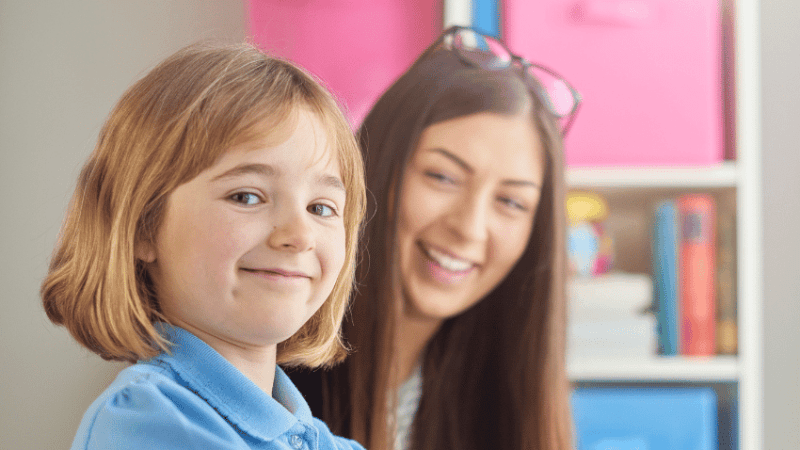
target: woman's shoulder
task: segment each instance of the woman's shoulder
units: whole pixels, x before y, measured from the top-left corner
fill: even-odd
[[[177,381],[175,374],[163,367],[137,364],[122,371],[114,382],[96,399],[85,413],[71,449],[130,449],[153,448],[188,449],[193,448],[247,448],[234,429],[199,396]]]

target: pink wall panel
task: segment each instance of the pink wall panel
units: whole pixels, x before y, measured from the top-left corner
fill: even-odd
[[[441,32],[442,0],[249,0],[249,35],[258,46],[276,55],[285,57],[301,65],[321,79],[339,98],[347,109],[354,126],[358,125],[378,97],[415,59]]]
[[[664,165],[711,164],[723,159],[721,79],[721,27],[718,0],[504,0],[504,36],[513,50],[528,59],[552,67],[570,81],[583,95],[584,101],[576,121],[565,142],[566,162],[571,166],[614,165]]]

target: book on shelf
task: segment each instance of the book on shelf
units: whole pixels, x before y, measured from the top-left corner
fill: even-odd
[[[716,244],[715,233],[716,210],[714,198],[705,194],[687,194],[679,197],[677,201],[681,227],[679,269],[680,299],[679,303],[680,321],[680,352],[685,355],[706,356],[716,354]]]
[[[710,356],[717,353],[717,336],[722,332],[730,334],[730,318],[735,322],[735,294],[725,296],[725,306],[717,302],[717,291],[721,284],[731,283],[730,270],[735,257],[727,255],[726,275],[719,273],[717,267],[718,251],[731,250],[733,242],[716,243],[717,214],[716,201],[712,196],[705,194],[685,194],[675,199],[663,201],[657,205],[654,217],[652,240],[652,256],[654,308],[658,320],[659,352],[664,355]],[[727,321],[725,326],[717,320],[717,316]],[[717,314],[720,307],[726,312]]]
[[[679,346],[678,307],[679,303],[678,256],[679,237],[678,214],[675,201],[667,199],[656,206],[652,237],[652,256],[654,309],[657,317],[658,345],[660,354],[670,356],[679,354]]]
[[[738,348],[737,304],[736,281],[737,277],[736,264],[737,259],[736,252],[736,218],[734,213],[719,208],[717,227],[717,324],[716,333],[718,354],[737,354]]]

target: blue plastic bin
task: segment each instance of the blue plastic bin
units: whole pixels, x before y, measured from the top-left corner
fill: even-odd
[[[716,394],[712,388],[580,388],[573,391],[572,406],[576,429],[578,450],[717,450],[717,415]]]

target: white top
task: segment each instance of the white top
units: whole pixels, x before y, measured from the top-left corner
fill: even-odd
[[[409,438],[412,424],[418,408],[421,396],[422,388],[422,381],[421,366],[417,365],[410,376],[400,387],[397,393],[397,406],[395,411],[396,431],[394,450],[407,450],[410,443]]]

